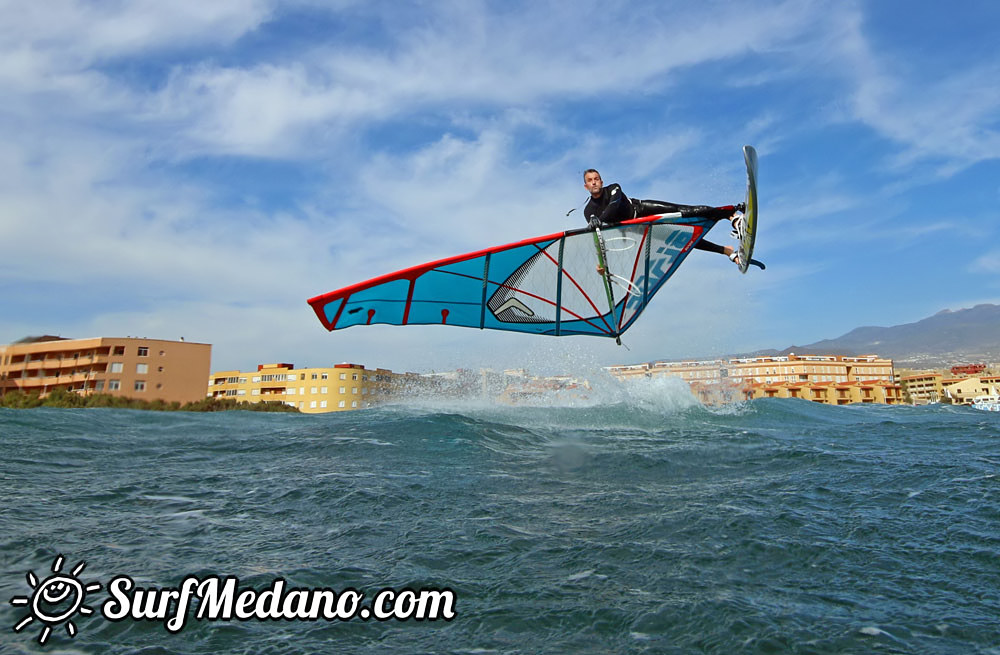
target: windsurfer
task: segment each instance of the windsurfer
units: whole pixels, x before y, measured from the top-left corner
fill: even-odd
[[[634,218],[694,209],[699,206],[682,205],[655,200],[647,200],[629,199],[623,192],[619,184],[614,183],[605,187],[600,174],[596,169],[588,169],[584,174],[584,187],[592,194],[583,212],[589,227],[596,228],[606,225],[613,225]],[[723,246],[703,239],[695,245],[696,249],[727,255],[732,261],[736,262],[736,250],[730,246]],[[735,234],[743,213],[738,211],[730,218]]]

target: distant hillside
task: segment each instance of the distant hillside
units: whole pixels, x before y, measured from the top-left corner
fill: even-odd
[[[982,304],[969,309],[954,311],[946,310],[917,322],[889,327],[859,327],[839,337],[800,346],[792,346],[780,351],[767,351],[759,354],[818,353],[853,355],[873,353],[894,359],[899,364],[919,366],[942,366],[968,361],[1000,361],[1000,305]]]

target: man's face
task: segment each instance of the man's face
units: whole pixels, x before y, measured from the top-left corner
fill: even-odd
[[[603,181],[599,173],[593,172],[589,172],[585,174],[584,183],[585,188],[591,193],[592,197],[596,197],[600,195],[603,188]]]

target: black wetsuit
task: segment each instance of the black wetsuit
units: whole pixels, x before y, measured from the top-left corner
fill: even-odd
[[[602,224],[613,225],[632,218],[700,209],[704,206],[681,205],[655,200],[647,200],[629,199],[623,192],[617,182],[603,188],[601,193],[597,198],[591,197],[584,210],[584,215],[589,224],[593,218],[599,219]],[[703,239],[695,245],[696,249],[725,254],[725,247]]]
[[[616,183],[603,188],[600,195],[595,198],[591,197],[584,210],[585,219],[590,223],[593,218],[598,218],[602,224],[616,224],[635,217],[634,208],[632,202],[622,191],[620,186]]]

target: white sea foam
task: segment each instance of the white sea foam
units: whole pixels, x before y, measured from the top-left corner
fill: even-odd
[[[892,637],[892,635],[885,631],[875,626],[867,626],[860,629],[859,632],[866,635],[871,636],[883,636]]]

